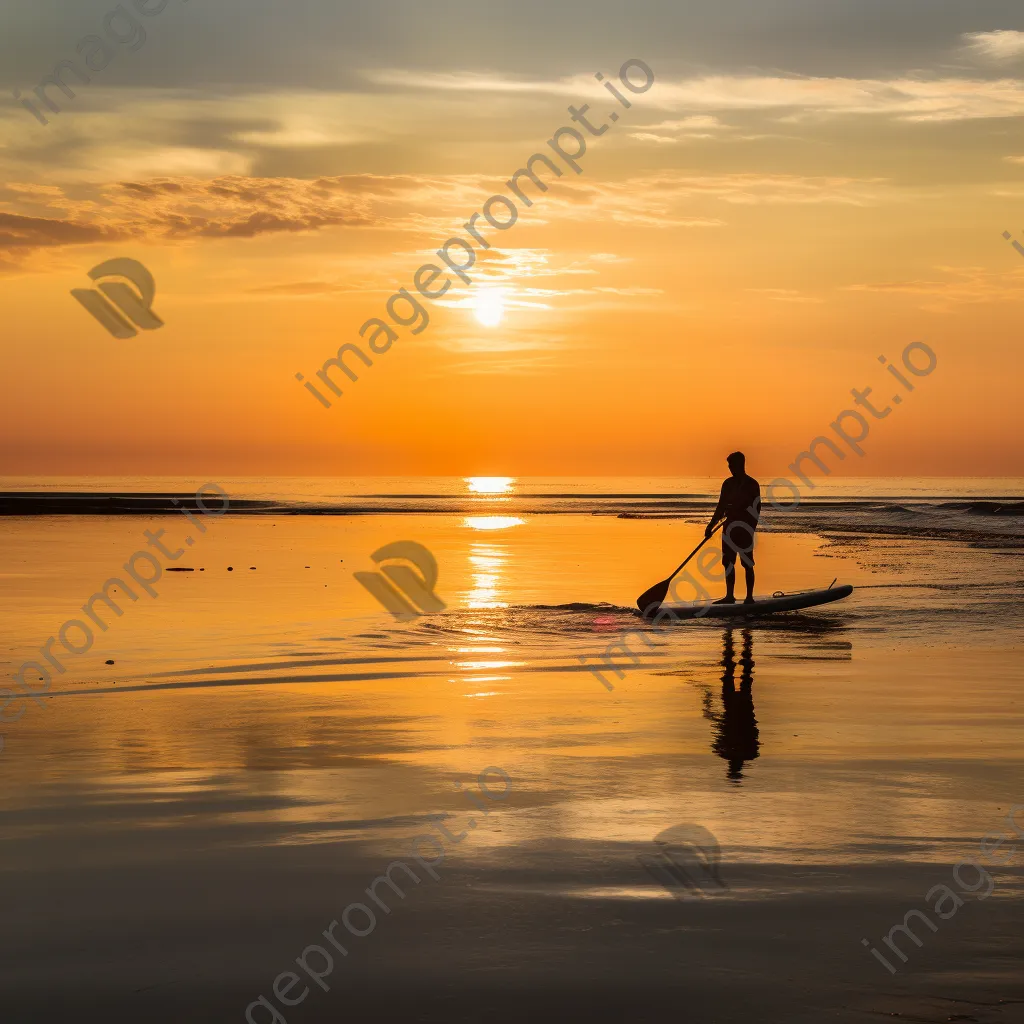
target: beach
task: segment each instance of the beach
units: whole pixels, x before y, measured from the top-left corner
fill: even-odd
[[[670,571],[701,539],[719,482],[702,479],[507,480],[446,478],[219,480],[232,505],[199,535],[169,500],[187,501],[202,479],[4,480],[2,639],[5,681],[41,648],[157,529],[180,554],[146,593],[105,618],[87,654],[66,655],[47,692],[3,726],[0,869],[4,898],[0,992],[10,1021],[333,1021],[355,1010],[382,1020],[661,1019],[672,1012],[703,1021],[1024,1020],[1024,841],[1006,818],[1023,801],[1023,481],[1014,479],[832,480],[791,512],[766,507],[757,547],[758,594],[852,583],[853,596],[832,606],[729,624],[703,619],[653,631],[636,615],[635,597]],[[356,579],[383,545],[411,539],[435,556],[444,611],[397,622]],[[721,886],[679,897],[644,870],[659,833],[682,824],[707,829],[719,843]],[[938,884],[953,886],[965,904],[895,956],[882,940]],[[951,871],[1000,828],[1011,838],[1005,862],[983,861],[994,886],[985,900],[952,885]],[[396,859],[420,876],[382,909],[365,890]],[[344,931],[344,955],[323,934],[357,902],[377,912],[371,932]],[[295,962],[313,944],[335,954],[322,984]],[[608,673],[610,691],[589,671],[626,632],[639,629]],[[125,501],[112,513],[98,495],[165,495],[155,510]],[[511,780],[498,800],[481,791],[480,775],[497,768]],[[436,879],[408,851],[425,834]],[[891,974],[861,941],[866,939],[898,968]],[[41,496],[73,495],[53,514]]]

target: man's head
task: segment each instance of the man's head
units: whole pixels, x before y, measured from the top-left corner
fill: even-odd
[[[742,452],[736,451],[727,456],[727,462],[732,475],[735,477],[741,476],[745,474],[745,456]]]

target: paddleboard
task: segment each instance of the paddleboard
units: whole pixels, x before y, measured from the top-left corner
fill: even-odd
[[[850,584],[826,589],[806,591],[769,597],[757,597],[753,604],[744,604],[740,598],[735,604],[710,604],[706,602],[668,603],[662,604],[658,612],[661,622],[671,621],[673,615],[680,619],[705,618],[739,618],[765,615],[776,612],[809,608],[844,599],[852,593],[854,589]]]

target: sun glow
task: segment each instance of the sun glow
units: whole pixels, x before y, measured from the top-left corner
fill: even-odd
[[[502,321],[505,310],[504,296],[500,291],[486,290],[476,294],[474,305],[474,313],[478,321],[484,326],[495,327]]]
[[[469,492],[480,494],[506,494],[511,492],[515,478],[505,477],[473,477],[465,479]]]

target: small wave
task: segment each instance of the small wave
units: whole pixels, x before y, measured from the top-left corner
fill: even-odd
[[[599,612],[610,613],[615,612],[636,613],[636,609],[619,606],[604,602],[600,603],[572,602],[567,604],[553,605],[531,605],[511,606],[518,610],[559,611],[582,612]]]

